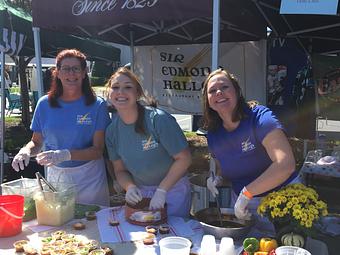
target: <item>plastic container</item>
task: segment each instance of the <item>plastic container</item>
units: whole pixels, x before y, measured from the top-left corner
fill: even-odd
[[[6,237],[13,236],[19,234],[22,230],[22,220],[24,212],[23,207],[24,209],[24,197],[21,195],[0,195],[0,237]]]
[[[191,244],[190,240],[187,239],[182,237],[165,237],[159,241],[160,251],[160,255],[189,255],[190,253],[190,248]]]
[[[75,184],[61,183],[50,183],[55,187],[58,192],[52,192],[45,186],[43,192],[39,191],[34,196],[36,206],[37,218],[38,224],[43,225],[56,226],[60,226],[74,218],[75,212],[76,188]]]
[[[2,190],[2,194],[7,195],[14,195],[12,194],[20,195],[24,196],[24,214],[23,221],[28,221],[36,218],[36,212],[35,203],[33,197],[35,192],[39,191],[39,187],[36,179],[23,178],[12,181],[1,184]]]
[[[281,246],[277,248],[276,249],[275,251],[276,255],[310,255],[312,254],[308,251],[302,248],[297,247],[293,246]]]

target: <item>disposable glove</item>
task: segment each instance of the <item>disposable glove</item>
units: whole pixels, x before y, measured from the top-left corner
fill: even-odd
[[[244,187],[240,193],[234,206],[234,208],[235,216],[239,219],[245,220],[249,220],[251,218],[251,214],[247,208],[248,202],[249,204],[250,200],[252,199],[245,195],[245,193],[249,193],[245,187]]]
[[[126,202],[132,205],[134,205],[141,201],[142,199],[142,193],[138,187],[136,186],[133,186],[129,187],[126,193],[125,198]]]
[[[15,171],[24,170],[24,166],[25,167],[29,164],[30,156],[30,150],[25,147],[23,148],[21,148],[17,155],[14,158],[12,162],[12,167]]]
[[[152,198],[150,202],[149,209],[152,210],[163,208],[166,200],[166,195],[167,191],[163,189],[159,188],[158,187]]]
[[[66,150],[52,150],[43,152],[38,154],[36,158],[38,163],[41,165],[45,165],[48,166],[52,165],[56,165],[62,162],[66,161],[71,160],[71,154],[69,150],[65,149]]]
[[[221,176],[215,176],[215,178],[212,176],[207,179],[207,187],[209,191],[210,191],[214,198],[215,197],[219,194],[219,190],[218,192],[217,186],[221,185],[223,180],[223,177]]]
[[[113,180],[113,188],[116,193],[122,193],[124,190],[118,182],[117,180]]]

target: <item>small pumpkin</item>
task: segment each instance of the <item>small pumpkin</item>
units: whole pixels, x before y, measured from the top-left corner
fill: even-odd
[[[283,245],[290,246],[303,247],[304,245],[304,237],[300,235],[293,232],[285,234],[281,237],[281,242]]]

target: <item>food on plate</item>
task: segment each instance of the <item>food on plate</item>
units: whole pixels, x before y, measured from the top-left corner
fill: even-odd
[[[333,156],[325,156],[321,158],[317,161],[318,166],[319,165],[332,165],[337,163],[337,158]]]
[[[155,235],[150,233],[146,233],[148,234],[144,237],[143,242],[145,245],[150,245],[154,244]]]
[[[263,251],[258,251],[252,254],[256,255],[267,255],[270,253]]]
[[[161,218],[161,213],[158,211],[137,211],[132,214],[131,213],[130,219],[135,221],[142,222],[148,222],[159,221]]]
[[[73,228],[76,230],[82,230],[86,228],[86,225],[85,224],[81,222],[78,222],[73,224]]]
[[[119,221],[115,220],[109,220],[109,225],[112,226],[118,226],[120,224]]]
[[[159,228],[159,233],[162,234],[169,234],[170,232],[170,227],[167,225],[161,225]]]
[[[101,249],[94,249],[96,250],[92,250],[89,254],[90,255],[106,255],[106,254],[105,250]]]
[[[146,226],[145,229],[147,233],[155,234],[156,235],[158,231],[158,228],[155,226]]]
[[[300,248],[304,247],[304,237],[298,234],[292,232],[290,233],[285,234],[281,237],[281,241],[282,245],[287,246],[291,246],[302,247]]]
[[[60,230],[53,232],[51,235],[51,237],[55,240],[61,240],[61,236],[65,234],[66,234],[66,232],[62,230]]]
[[[74,234],[65,234],[61,236],[61,240],[64,240],[66,244],[67,243],[73,241],[75,236]]]
[[[38,253],[36,249],[31,245],[29,243],[24,245],[23,244],[23,248],[25,255],[37,255]]]
[[[244,239],[243,244],[243,246],[244,252],[245,250],[248,254],[252,254],[259,250],[259,242],[256,238],[252,237],[251,237]]]
[[[96,218],[96,212],[94,211],[87,211],[86,213],[85,211],[85,216],[88,221],[95,220]]]
[[[278,245],[276,240],[272,238],[265,237],[260,239],[259,250],[259,251],[264,252],[269,252],[274,249],[275,249],[279,246]],[[260,255],[262,254],[257,254]]]
[[[167,218],[167,215],[166,210],[167,206],[165,203],[164,207],[156,210],[149,210],[149,205],[151,198],[143,198],[141,201],[134,205],[127,203],[125,209],[125,217],[126,219],[129,223],[143,226],[152,225],[158,225],[165,222]]]
[[[112,249],[110,247],[106,246],[105,246],[101,248],[105,251],[105,255],[113,255],[114,254]]]
[[[27,244],[28,244],[29,241],[27,240],[21,240],[14,242],[13,245],[15,249],[16,252],[23,252],[24,250],[23,246]]]

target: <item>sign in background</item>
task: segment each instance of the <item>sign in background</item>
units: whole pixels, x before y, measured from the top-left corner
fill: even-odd
[[[153,96],[158,102],[160,107],[172,113],[198,115],[202,114],[202,97],[201,92],[204,80],[211,71],[211,44],[202,44],[198,45],[181,45],[145,46],[135,47],[135,71],[141,79],[147,94]],[[257,100],[262,104],[266,104],[266,83],[265,79],[266,51],[266,41],[259,41],[257,42],[225,43],[220,43],[219,61],[219,65],[226,69],[231,71],[238,79],[244,95],[247,100]]]
[[[337,13],[338,0],[281,0],[281,3],[280,14],[310,14],[331,15],[336,15]]]

